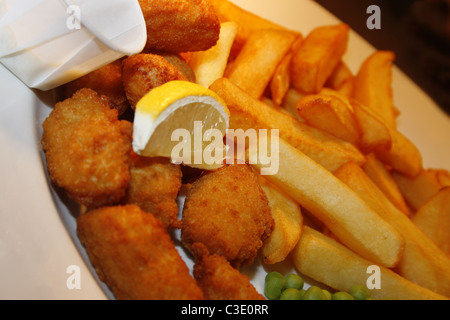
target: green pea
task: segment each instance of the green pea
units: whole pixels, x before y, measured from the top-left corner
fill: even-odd
[[[332,295],[332,300],[354,300],[354,297],[350,295],[350,294],[346,292],[340,291],[341,292],[337,292]]]
[[[331,294],[328,290],[322,289],[322,291],[324,294],[326,299],[324,300],[332,300],[332,298]]]
[[[273,276],[268,279],[265,284],[265,288],[264,293],[265,291],[265,296],[270,300],[275,300],[279,298],[281,294],[281,293],[285,287],[285,281],[284,277]]]
[[[271,278],[276,277],[285,279],[284,278],[284,277],[281,273],[274,271],[270,272],[265,276],[265,282],[268,282]]]
[[[303,278],[296,274],[289,274],[285,277],[286,281],[286,288],[294,288],[300,290],[302,289],[304,285],[304,282]]]
[[[301,300],[303,300],[303,297],[306,292],[306,290],[304,289],[303,289],[299,290],[300,301]]]
[[[287,289],[283,290],[280,296],[280,300],[301,300],[302,296],[300,290],[293,288],[285,288]]]
[[[326,300],[326,297],[321,288],[320,288],[316,286],[311,286],[311,287],[307,289],[303,296],[303,300]]]
[[[355,299],[356,300],[365,300],[370,297],[370,292],[368,288],[366,286],[362,285],[355,285],[350,289],[349,294],[352,295]]]

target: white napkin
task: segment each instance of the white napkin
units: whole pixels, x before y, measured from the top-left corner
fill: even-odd
[[[115,60],[121,57],[138,53],[144,48],[147,38],[145,21],[137,0],[0,0],[0,62],[25,83],[29,87],[44,90],[48,90],[73,80]]]

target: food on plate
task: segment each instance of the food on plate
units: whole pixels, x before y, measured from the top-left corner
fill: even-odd
[[[297,33],[285,30],[267,29],[262,29],[252,33],[235,59],[225,73],[225,77],[238,86],[248,94],[257,99],[261,98],[275,71],[278,65],[289,51],[297,36]]]
[[[249,129],[278,129],[280,137],[288,141],[288,142],[327,169],[333,171],[343,164],[349,161],[354,161],[358,163],[363,164],[365,160],[364,156],[356,147],[345,141],[336,138],[327,133],[312,127],[292,116],[270,106],[254,98],[225,78],[222,78],[215,81],[209,88],[215,92],[224,100],[227,105],[231,115],[229,129],[241,129],[245,131]]]
[[[141,98],[154,88],[173,80],[186,80],[186,79],[179,69],[174,65],[170,63],[163,57],[159,55],[143,53],[128,57],[123,60],[123,85],[127,98],[133,109],[135,109],[136,105]]]
[[[107,98],[99,95],[91,89],[81,89],[70,98],[58,103],[43,124],[42,147],[45,153],[47,169],[52,182],[66,191],[68,195],[78,203],[89,208],[93,208],[116,203],[124,197],[130,178],[130,171],[129,155],[131,148],[131,140],[132,124],[124,120],[118,120],[118,111],[111,108]]]
[[[307,35],[302,43],[294,53],[292,60],[291,75],[293,87],[299,91],[306,94],[317,93],[323,88],[328,78],[333,72],[340,62],[347,48],[349,31],[349,26],[343,23],[334,25],[318,27],[313,30]]]
[[[78,217],[77,222],[77,232],[100,279],[106,283],[112,291],[115,297],[120,300],[198,300],[204,298],[203,293],[191,275],[186,264],[182,259],[172,240],[161,222],[150,213],[145,212],[135,205],[104,207],[90,211]]]
[[[229,110],[221,98],[212,91],[200,85],[185,81],[170,81],[150,91],[138,102],[135,109],[133,127],[133,150],[140,155],[148,157],[163,157],[170,158],[172,162],[191,166],[202,169],[212,170],[222,167],[223,161],[226,156],[226,148],[223,139],[229,124]]]
[[[220,22],[218,17],[208,0],[139,0],[140,5],[146,22],[147,30],[147,39],[146,48],[176,53],[180,52],[199,51],[208,49],[216,44],[219,37],[220,27]]]
[[[191,248],[195,258],[195,262],[193,270],[193,275],[203,292],[205,299],[210,300],[265,300],[264,296],[261,295],[251,283],[249,278],[233,267],[225,257],[217,254],[210,254],[205,246],[201,243],[194,243]]]
[[[297,270],[302,274],[312,278],[336,290],[348,292],[355,284],[364,284],[371,283],[374,287],[371,291],[371,296],[375,299],[382,299],[386,298],[398,300],[449,300],[445,296],[441,295],[407,280],[390,269],[382,266],[377,266],[371,261],[363,258],[343,245],[315,230],[309,227],[304,226],[302,237],[292,253],[292,260]],[[379,276],[378,281],[382,282],[377,288],[377,280],[369,278],[375,271]]]
[[[413,222],[420,229],[444,252],[450,257],[450,187],[444,187],[418,210],[413,217]]]
[[[404,246],[404,240],[398,232],[378,215],[353,191],[330,172],[282,139],[279,139],[279,171],[275,174],[266,176],[266,179],[273,183],[301,205],[323,223],[337,236],[340,241],[363,257],[367,259],[389,268],[394,267],[400,260]],[[260,171],[264,166],[259,160],[254,162],[250,159],[259,159],[253,154],[255,150],[249,149],[248,158],[251,166]]]
[[[382,192],[370,179],[360,167],[353,163],[348,163],[335,172],[335,175],[355,192],[383,219],[395,228],[401,235],[405,241],[405,246],[404,251],[400,260],[396,267],[396,272],[410,281],[441,294],[450,297],[450,263],[450,259],[433,241],[415,225],[413,221],[396,208]]]
[[[355,77],[354,84],[353,98],[370,108],[384,120],[390,128],[394,129],[397,127],[396,122],[396,114],[393,102],[392,81],[392,75],[393,63],[395,60],[395,54],[390,51],[380,51],[375,52],[364,61]]]
[[[216,254],[224,256],[230,262],[233,267],[238,268],[252,263],[255,259],[259,250],[272,232],[274,224],[266,195],[259,185],[258,178],[247,164],[236,164],[226,166],[206,174],[193,183],[186,197],[182,214],[181,240],[185,247],[190,248],[196,242],[203,243],[211,254]]]
[[[182,185],[182,174],[180,166],[171,163],[169,159],[160,157],[152,158],[140,156],[133,152],[131,153],[131,171],[130,169],[131,178],[123,202],[127,204],[134,204],[139,206],[143,211],[151,213],[160,220],[167,229],[180,228],[182,223],[178,218],[178,210],[177,197]]]
[[[223,77],[223,75],[227,66],[232,45],[234,42],[238,27],[237,23],[231,21],[221,23],[221,28],[219,40],[215,46],[205,51],[198,51],[192,53],[189,59],[189,63],[195,75],[195,82],[203,86],[208,87],[217,79]]]
[[[63,88],[63,95],[66,99],[71,97],[77,91],[84,88],[89,88],[95,91],[99,94],[108,97],[111,107],[117,109],[120,115],[124,113],[129,106],[129,103],[123,87],[122,78],[122,64],[121,60],[117,60],[85,75],[64,85]]]
[[[298,241],[300,239],[303,222],[303,218],[299,204],[294,201],[265,179],[261,178],[260,180],[260,184],[268,199],[272,217],[274,221],[274,228],[270,236],[263,245],[261,251],[263,262],[267,264],[273,264],[284,261]]]
[[[61,88],[71,97],[57,105],[43,124],[42,148],[45,152],[51,181],[66,190],[82,207],[78,220],[78,234],[101,280],[109,286],[117,299],[229,299],[332,300],[378,298],[409,299],[444,299],[449,296],[450,258],[443,252],[448,239],[447,224],[449,173],[445,170],[423,168],[422,156],[416,145],[398,130],[395,122],[400,111],[393,105],[392,79],[394,54],[388,51],[374,51],[355,71],[346,54],[350,28],[344,23],[314,27],[308,34],[286,28],[249,12],[226,0],[139,0],[149,30],[147,46],[141,53],[118,60]],[[259,273],[266,268],[280,271],[285,266],[294,268],[318,284],[303,289],[303,279],[293,274],[279,278],[270,271],[263,289]],[[369,269],[375,267],[381,278],[381,289],[371,287]],[[241,132],[250,144],[238,154],[229,154],[227,147],[240,146]],[[264,174],[268,158],[277,170]],[[244,276],[255,269],[259,272],[255,278]],[[123,114],[121,102],[132,107]],[[265,132],[272,131],[271,140],[263,139]]]

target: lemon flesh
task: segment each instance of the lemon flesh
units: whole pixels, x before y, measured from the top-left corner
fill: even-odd
[[[135,113],[133,135],[133,148],[136,153],[148,157],[164,157],[171,158],[173,162],[181,162],[172,158],[172,152],[181,142],[189,147],[186,164],[195,167],[205,169],[214,169],[222,166],[220,162],[214,163],[199,162],[193,155],[201,153],[211,144],[211,139],[208,135],[209,129],[215,129],[220,131],[222,140],[229,126],[229,111],[222,99],[210,90],[194,83],[183,81],[172,81],[152,90],[140,100],[136,106]],[[180,129],[189,134],[188,139],[179,140],[180,136],[175,134]],[[220,141],[222,149],[215,149],[225,157],[226,150],[223,141]],[[201,133],[198,129],[200,124]]]

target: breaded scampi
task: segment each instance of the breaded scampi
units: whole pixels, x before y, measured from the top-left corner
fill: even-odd
[[[120,116],[125,112],[129,105],[123,86],[122,77],[122,64],[121,60],[117,60],[89,73],[64,85],[63,88],[63,94],[65,98],[69,98],[77,91],[84,88],[89,88],[95,91],[99,94],[108,97],[110,106],[118,110]]]
[[[186,79],[176,66],[170,63],[163,57],[159,55],[146,53],[142,53],[127,58],[123,60],[123,85],[128,100],[132,108],[134,109],[138,101],[146,94],[154,88],[162,85],[167,82],[174,80],[186,80]]]
[[[131,149],[132,124],[127,121],[118,121],[118,110],[110,108],[107,97],[99,95],[91,89],[80,89],[72,97],[57,104],[43,124],[42,147],[45,153],[47,167],[51,181],[66,191],[69,197],[73,198],[76,202],[89,208],[93,208],[117,203],[125,194],[130,178],[130,165],[129,156]]]
[[[126,204],[136,204],[143,210],[151,213],[160,220],[167,229],[181,228],[181,222],[178,218],[178,212],[177,197],[182,185],[182,174],[180,166],[171,163],[169,159],[160,157],[150,158],[141,156],[132,151],[131,156],[131,177],[124,201]]]
[[[195,261],[193,273],[198,285],[202,289],[205,299],[210,300],[266,300],[264,296],[259,293],[251,283],[249,278],[238,270],[232,267],[228,261],[222,256],[215,254],[211,255],[203,244],[199,243],[195,243],[191,246],[195,259]]]
[[[208,49],[215,45],[219,39],[220,27],[220,22],[214,9],[207,0],[139,0],[140,5],[146,22],[147,30],[147,41],[146,48],[159,50],[176,53],[180,52],[199,51]]]
[[[236,268],[252,263],[264,242],[271,234],[274,224],[267,198],[261,187],[255,174],[247,164],[239,164],[225,166],[215,171],[211,171],[194,182],[188,192],[185,200],[182,217],[181,241],[189,249],[194,243],[199,242],[204,244],[210,253],[224,256]]]
[[[199,300],[204,298],[202,292],[191,275],[187,266],[179,254],[172,240],[161,222],[150,213],[143,212],[137,205],[127,205],[121,206],[105,207],[90,211],[79,216],[77,220],[77,232],[101,281],[106,282],[117,300]]]

